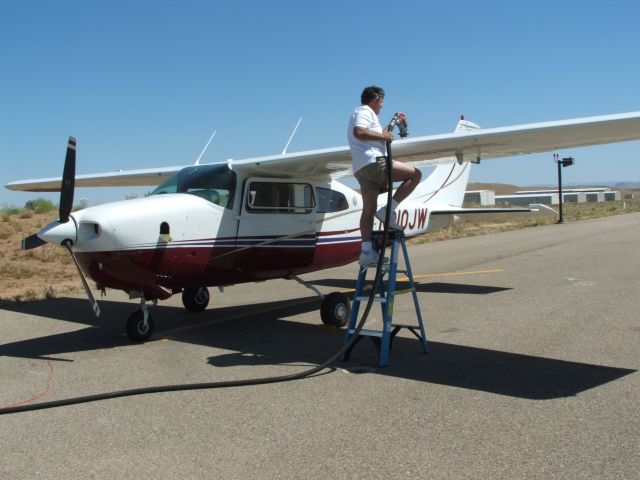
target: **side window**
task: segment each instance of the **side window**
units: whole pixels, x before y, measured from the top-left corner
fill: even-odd
[[[343,193],[325,188],[318,187],[316,188],[317,196],[317,213],[325,213],[336,212],[348,209],[348,201]]]
[[[315,208],[315,200],[312,187],[308,184],[275,182],[251,182],[246,207],[248,211],[255,213],[310,213]]]

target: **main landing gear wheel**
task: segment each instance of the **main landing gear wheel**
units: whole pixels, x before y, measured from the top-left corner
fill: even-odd
[[[210,298],[209,290],[205,287],[200,287],[198,288],[185,288],[182,294],[182,301],[187,311],[194,313],[204,311],[208,305]]]
[[[145,323],[143,310],[138,309],[129,316],[127,321],[126,328],[127,333],[131,340],[135,342],[145,342],[150,338],[154,330],[154,321],[151,315],[147,313],[147,320]]]
[[[350,305],[348,295],[341,293],[335,292],[325,296],[325,297],[321,304],[321,310],[320,308],[322,322],[327,325],[333,325],[338,327],[342,327],[346,325],[348,321],[350,312]]]

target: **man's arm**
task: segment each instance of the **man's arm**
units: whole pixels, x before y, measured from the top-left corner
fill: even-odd
[[[357,126],[353,128],[354,136],[360,140],[375,140],[389,142],[393,141],[393,135],[386,126],[381,133],[376,132],[368,129],[364,127]]]

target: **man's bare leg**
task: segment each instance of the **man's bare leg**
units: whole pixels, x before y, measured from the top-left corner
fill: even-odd
[[[393,198],[398,204],[410,195],[420,182],[422,175],[419,170],[409,165],[399,162],[393,161],[392,168],[392,178],[394,182],[401,181],[403,182],[396,191]]]
[[[360,227],[362,239],[363,242],[367,242],[371,241],[373,226],[373,221],[377,206],[377,199],[379,194],[377,190],[373,189],[362,193],[363,207],[360,222]]]

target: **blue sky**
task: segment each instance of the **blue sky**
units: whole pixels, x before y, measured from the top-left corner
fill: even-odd
[[[78,137],[78,174],[193,163],[213,130],[218,131],[202,162],[280,153],[300,115],[303,121],[288,151],[345,145],[346,122],[364,86],[376,83],[386,89],[387,95],[381,118],[385,121],[398,109],[408,114],[412,136],[451,132],[460,114],[486,128],[640,110],[639,86],[640,4],[632,1],[596,2],[572,1],[480,1],[432,2],[405,0],[396,2],[325,0],[321,2],[285,1],[6,1],[0,2],[0,184],[15,180],[61,175],[67,136]],[[574,155],[577,164],[562,173],[566,182],[640,181],[640,141],[560,152],[561,156]],[[512,183],[520,186],[555,183],[556,172],[551,153],[483,162],[472,170],[471,181]],[[91,204],[122,198],[133,189],[77,189],[76,199],[87,198]],[[43,194],[13,192],[0,188],[0,205],[22,206],[26,200]],[[57,194],[43,195],[57,202]]]

